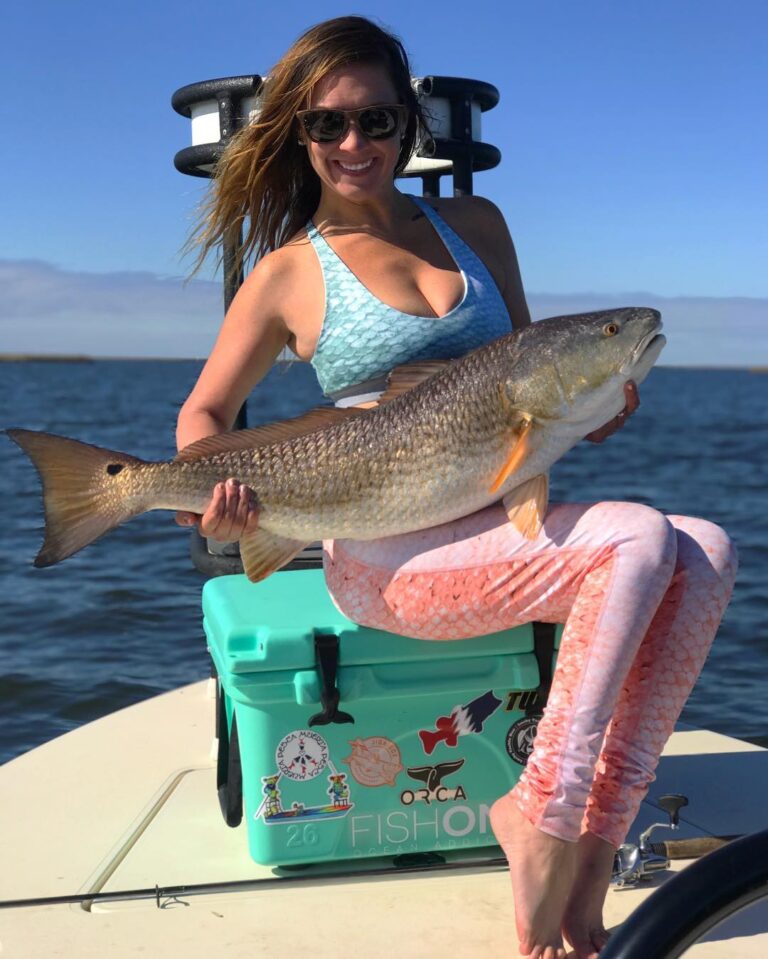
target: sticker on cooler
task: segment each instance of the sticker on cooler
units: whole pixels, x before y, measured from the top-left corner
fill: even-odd
[[[452,802],[431,804],[415,803],[407,807],[380,813],[354,813],[347,821],[353,857],[402,853],[423,850],[470,848],[478,846],[478,839],[491,836],[489,817],[490,807],[487,803]]]
[[[311,731],[303,730],[290,733],[281,740],[276,751],[276,763],[282,775],[296,781],[306,781],[313,778],[323,771],[328,763],[328,746],[323,737]]]
[[[448,776],[458,771],[464,765],[465,759],[460,759],[455,761],[440,763],[434,766],[408,767],[407,772],[412,779],[425,783],[425,788],[403,790],[400,796],[401,803],[407,806],[417,802],[424,802],[427,806],[434,802],[443,803],[468,798],[462,785],[447,787],[443,785],[443,780]]]
[[[420,730],[419,734],[425,753],[430,756],[440,741],[451,747],[457,747],[459,737],[470,734],[482,732],[485,721],[501,706],[502,701],[490,690],[466,704],[454,706],[449,716],[439,717],[435,722],[435,731]]]
[[[349,765],[352,776],[359,784],[369,787],[394,786],[397,776],[403,769],[400,752],[396,744],[385,737],[368,737],[349,741],[353,753],[341,761]]]
[[[510,758],[522,765],[526,765],[533,748],[541,713],[519,719],[509,728],[506,738],[506,749]]]
[[[531,690],[514,690],[507,693],[507,700],[504,708],[506,712],[515,711],[525,711],[531,709],[537,704],[539,695],[538,688]]]
[[[350,801],[350,792],[345,773],[339,773],[331,762],[327,743],[323,737],[311,731],[301,730],[290,733],[282,739],[277,748],[275,756],[279,772],[262,777],[263,801],[254,814],[254,819],[262,818],[266,824],[283,824],[307,820],[318,821],[345,817],[354,806]],[[292,801],[290,808],[283,808],[279,784],[283,777],[295,783],[308,784],[306,802]],[[322,783],[314,782],[326,768],[330,771],[327,776],[328,786],[323,790]],[[325,801],[325,796],[330,797],[330,802]]]

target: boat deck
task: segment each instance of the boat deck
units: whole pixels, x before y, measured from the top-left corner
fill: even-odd
[[[248,855],[244,826],[226,828],[217,806],[212,738],[214,709],[212,684],[200,682],[130,707],[39,747],[0,768],[2,802],[0,899],[5,900],[275,878],[280,872],[255,865]],[[365,959],[514,956],[516,938],[508,875],[500,865],[470,866],[445,872],[369,875],[363,862],[359,870],[341,878],[324,877],[320,868],[264,887],[175,897],[26,907],[0,911],[0,954],[27,958],[163,956],[209,959],[213,956],[284,959],[306,952],[314,958],[356,956]],[[682,792],[689,798],[677,834],[660,832],[655,839],[753,832],[766,827],[765,797],[768,792],[768,750],[707,731],[679,729],[667,745],[658,774],[628,839],[635,842],[640,829],[667,818],[653,803],[664,792]],[[698,959],[764,959],[768,954],[768,902],[759,903],[727,921],[686,954]],[[648,885],[609,892],[606,913],[608,927],[617,925],[670,873],[664,873]],[[672,862],[676,872],[687,863]]]

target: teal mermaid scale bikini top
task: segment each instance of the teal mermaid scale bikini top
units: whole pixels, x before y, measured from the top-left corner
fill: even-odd
[[[386,376],[397,365],[418,360],[455,358],[512,330],[510,317],[495,282],[480,259],[428,204],[413,196],[414,201],[429,219],[461,272],[465,286],[464,295],[459,303],[444,317],[423,317],[400,312],[377,299],[342,261],[310,221],[307,225],[307,233],[319,259],[325,283],[325,317],[316,350],[311,362],[324,393],[340,405],[375,397],[383,389]]]

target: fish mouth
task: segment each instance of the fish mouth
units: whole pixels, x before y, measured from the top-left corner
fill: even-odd
[[[654,355],[652,363],[658,355],[666,342],[666,337],[659,332],[664,325],[660,319],[655,328],[642,338],[632,352],[626,365],[625,370],[629,370],[633,368],[642,360],[647,357],[652,351]]]

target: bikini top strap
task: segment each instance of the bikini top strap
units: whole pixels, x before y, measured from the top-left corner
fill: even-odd
[[[465,270],[468,262],[471,261],[485,273],[485,267],[477,256],[461,237],[448,224],[429,203],[422,198],[415,196],[410,197],[430,221],[460,270]]]

